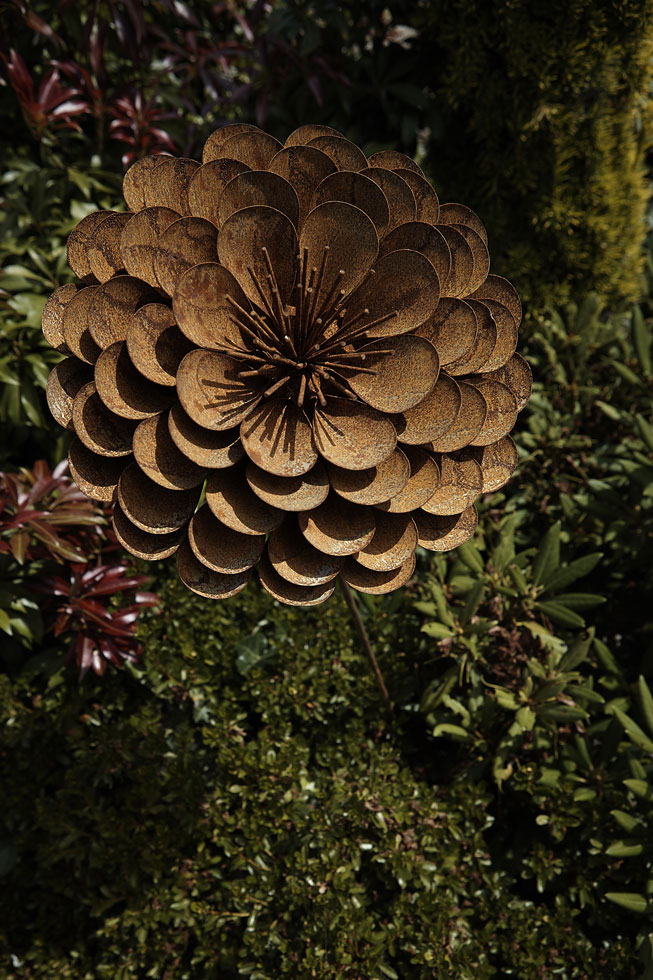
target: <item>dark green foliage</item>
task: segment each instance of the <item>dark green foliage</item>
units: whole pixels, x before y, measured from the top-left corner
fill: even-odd
[[[534,369],[534,396],[518,423],[519,470],[510,485],[481,503],[478,536],[450,557],[420,554],[414,582],[396,595],[358,600],[396,710],[389,724],[341,597],[314,611],[282,608],[253,585],[228,603],[207,603],[182,588],[168,563],[146,568],[163,603],[140,623],[145,661],[78,682],[74,668],[63,668],[63,645],[39,634],[44,606],[16,589],[16,559],[6,555],[1,606],[12,621],[12,661],[0,679],[0,975],[3,980],[263,980],[320,978],[437,980],[653,980],[650,916],[653,899],[653,641],[649,608],[653,587],[653,260],[644,238],[644,158],[650,143],[652,0],[619,4],[462,0],[453,4],[291,2],[234,6],[155,2],[92,4],[2,5],[0,120],[17,138],[4,151],[0,221],[0,415],[3,469],[29,465],[39,456],[62,459],[67,439],[49,422],[42,389],[54,355],[42,342],[38,321],[46,295],[66,280],[65,237],[84,213],[119,202],[120,159],[173,141],[180,152],[196,154],[209,129],[228,117],[257,121],[281,138],[303,121],[327,122],[371,150],[391,145],[417,155],[443,195],[473,205],[490,227],[492,256],[530,302],[522,348]],[[62,61],[58,84],[79,87],[85,109],[68,117],[44,113],[38,95],[53,58]],[[9,36],[23,64],[2,47]]]
[[[77,692],[69,677],[54,676],[46,693],[30,704],[25,684],[8,693],[3,710],[12,720],[5,739],[6,847],[13,861],[2,911],[7,947],[22,964],[8,978],[31,970],[33,976],[89,978],[173,975],[180,978],[293,977],[499,977],[635,975],[628,950],[629,914],[608,902],[596,918],[603,871],[599,865],[590,913],[561,891],[555,908],[528,883],[537,872],[544,832],[524,813],[524,840],[506,855],[504,807],[486,783],[446,775],[445,760],[409,717],[393,732],[384,732],[376,690],[358,651],[340,598],[316,612],[284,609],[254,590],[237,604],[202,604],[176,582],[159,578],[167,615],[152,618],[144,637],[150,652],[144,672],[106,678],[102,688]],[[406,597],[399,611],[404,635],[381,660],[391,685],[427,654]],[[241,624],[246,616],[272,656],[260,666],[244,666]],[[586,874],[581,855],[559,843],[557,859],[571,882]]]

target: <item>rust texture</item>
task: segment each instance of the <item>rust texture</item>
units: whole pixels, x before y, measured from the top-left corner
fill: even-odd
[[[329,126],[303,125],[282,144],[251,124],[225,126],[208,137],[201,162],[164,156],[144,157],[124,176],[125,211],[92,213],[81,221],[68,238],[68,261],[78,281],[55,290],[44,309],[43,328],[47,341],[64,355],[48,381],[48,403],[57,421],[75,433],[70,453],[71,472],[89,497],[114,502],[115,532],[125,548],[138,557],[156,559],[176,554],[178,573],[188,587],[206,598],[227,598],[245,587],[255,567],[262,586],[283,603],[309,606],[329,598],[338,575],[353,589],[378,595],[406,585],[414,571],[416,547],[448,552],[471,538],[477,526],[476,500],[506,484],[517,466],[517,452],[509,434],[531,393],[531,368],[516,351],[522,306],[511,283],[491,273],[487,234],[478,216],[463,204],[443,203],[417,164],[404,154],[383,150],[369,156]]]

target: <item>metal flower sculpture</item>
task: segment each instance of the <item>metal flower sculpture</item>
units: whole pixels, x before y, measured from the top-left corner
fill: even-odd
[[[331,596],[338,574],[354,589],[375,594],[402,587],[414,572],[416,546],[445,552],[468,540],[477,525],[475,499],[504,485],[518,459],[509,433],[530,394],[530,370],[516,349],[521,310],[517,293],[507,280],[489,274],[487,235],[477,215],[460,204],[439,204],[436,193],[412,159],[389,150],[366,157],[358,147],[326,126],[302,126],[283,145],[254,126],[237,123],[211,134],[202,161],[150,155],[134,164],[123,179],[127,212],[96,212],[83,219],[68,238],[68,261],[82,284],[59,287],[46,304],[42,326],[49,343],[69,355],[55,367],[48,382],[48,401],[56,420],[76,433],[70,449],[70,468],[79,487],[91,498],[115,501],[115,533],[129,553],[152,560],[176,554],[179,575],[187,586],[204,597],[231,597],[245,586],[255,565],[264,588],[283,603],[312,606]]]

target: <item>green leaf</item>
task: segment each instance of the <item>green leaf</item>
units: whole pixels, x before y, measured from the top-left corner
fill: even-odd
[[[463,740],[467,740],[471,738],[470,733],[462,727],[451,723],[441,723],[434,728],[432,733],[434,737],[438,737],[444,734],[448,734]]]
[[[475,583],[468,595],[466,602],[460,615],[460,620],[461,624],[467,624],[475,614],[483,598],[485,590],[485,583],[481,581]]]
[[[631,815],[621,810],[613,809],[610,812],[617,822],[627,833],[631,833],[639,824],[639,820]]]
[[[651,787],[647,781],[642,779],[636,779],[632,778],[623,780],[625,786],[637,796],[644,799],[653,799],[653,792]]]
[[[433,622],[423,625],[421,631],[430,636],[440,640],[451,637],[455,634],[446,626],[440,623]]]
[[[646,911],[648,904],[647,899],[642,895],[637,893],[615,892],[608,892],[605,897],[610,901],[622,907],[635,912],[642,913]]]
[[[457,549],[457,555],[469,569],[477,573],[483,573],[484,567],[482,559],[476,546],[472,541],[468,541]]]
[[[533,581],[536,586],[541,584],[547,580],[559,564],[560,535],[561,525],[558,520],[548,531],[541,543],[538,552],[533,568]]]
[[[607,847],[605,852],[607,856],[624,857],[637,856],[643,852],[643,843],[629,839],[623,839],[615,842]]]
[[[642,709],[643,710],[647,726],[653,735],[653,696],[643,676],[641,674],[638,679],[638,687]]]
[[[586,633],[576,638],[573,644],[560,662],[559,666],[560,672],[568,672],[573,670],[586,659],[590,648],[593,641],[595,632],[594,627],[591,627]]]
[[[591,572],[603,556],[603,552],[594,552],[572,561],[569,565],[564,566],[553,573],[545,582],[544,593],[553,592],[563,589],[568,585],[580,578],[585,576]]]
[[[13,635],[13,631],[10,617],[4,609],[0,609],[0,630],[9,635]]]
[[[544,648],[558,654],[564,654],[567,649],[567,645],[564,641],[547,630],[542,624],[530,621],[520,621],[515,625],[528,629],[534,637],[538,639]]]
[[[633,371],[625,365],[618,361],[612,360],[612,368],[628,383],[639,388],[643,388],[644,385],[640,377]]]
[[[649,752],[653,752],[653,741],[647,737],[643,730],[634,721],[618,708],[614,707],[612,711],[632,741],[639,746]]]
[[[641,438],[651,452],[653,452],[653,427],[639,412],[636,416],[637,427]]]
[[[555,623],[562,626],[572,628],[585,626],[585,621],[581,616],[569,609],[564,605],[555,601],[550,601],[546,602],[536,602],[535,607]]]

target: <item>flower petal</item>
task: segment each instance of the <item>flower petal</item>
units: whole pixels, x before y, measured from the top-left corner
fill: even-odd
[[[419,545],[426,549],[439,552],[445,552],[455,549],[470,539],[475,532],[478,522],[476,507],[472,506],[458,515],[440,516],[429,514],[422,510],[416,512],[413,516],[417,526]]]
[[[299,227],[300,229],[310,209],[311,202],[315,189],[324,178],[336,171],[335,165],[327,155],[313,147],[286,144],[286,147],[274,156],[268,166],[269,171],[279,175],[291,184],[297,196],[299,205]]]
[[[188,216],[171,223],[160,236],[155,254],[154,267],[158,283],[167,294],[172,296],[183,274],[189,269],[199,264],[215,261],[217,254],[217,229],[212,223],[201,218]]]
[[[227,469],[216,470],[209,475],[206,486],[206,500],[212,512],[222,523],[233,529],[246,534],[265,534],[270,532],[281,524],[285,516],[284,511],[276,508],[260,499],[251,489],[245,478],[245,469],[241,464]]]
[[[353,559],[349,559],[345,564],[341,573],[342,577],[349,586],[357,591],[374,595],[385,594],[400,588],[408,582],[414,573],[416,561],[413,554],[399,568],[383,571],[375,571],[364,567]]]
[[[304,411],[284,399],[280,398],[260,404],[241,425],[240,430],[242,443],[249,458],[259,467],[278,476],[293,477],[307,473],[317,461],[318,455],[314,446],[312,428]]]
[[[138,278],[157,289],[159,285],[155,270],[155,259],[160,236],[169,225],[181,217],[178,213],[169,208],[161,207],[146,208],[131,216],[123,229],[120,242],[120,248],[123,265],[128,275]]]
[[[148,477],[136,463],[132,462],[122,473],[118,484],[117,493],[119,503],[126,517],[137,527],[154,535],[169,534],[186,525],[194,513],[200,494],[200,487],[182,491],[163,488]]]
[[[371,155],[368,159],[368,166],[382,168],[389,170],[405,169],[414,172],[423,176],[423,172],[414,160],[405,154],[394,150],[381,150]]]
[[[192,348],[192,343],[181,333],[170,308],[159,303],[151,303],[140,307],[132,317],[127,329],[126,343],[128,352],[134,366],[148,379],[159,384],[173,387],[176,382],[176,373],[182,359]]]
[[[125,343],[117,342],[101,353],[95,366],[95,382],[98,394],[108,409],[121,417],[129,419],[144,419],[169,407],[174,397],[173,389],[155,384],[143,378],[133,365],[127,351]]]
[[[481,494],[483,484],[480,467],[473,458],[462,455],[442,455],[440,459],[440,482],[433,495],[421,506],[425,512],[441,516],[447,516],[461,513],[473,504]]]
[[[464,225],[470,228],[478,234],[486,245],[488,244],[488,238],[486,230],[482,222],[473,210],[461,204],[454,203],[440,204],[439,224],[454,225]]]
[[[406,485],[410,476],[410,466],[407,456],[397,447],[388,458],[376,466],[362,470],[350,470],[329,464],[329,474],[331,485],[339,495],[352,502],[367,505],[379,504],[396,496]]]
[[[353,205],[367,214],[374,224],[379,240],[384,235],[387,229],[389,220],[389,212],[388,203],[383,192],[375,182],[362,174],[352,171],[337,171],[324,179],[316,188],[313,195],[312,204],[313,208],[330,201],[340,201]]]
[[[515,352],[518,340],[518,328],[517,323],[507,307],[492,300],[479,300],[488,309],[497,329],[497,340],[492,352],[483,366],[483,372],[494,371],[502,367],[508,362]]]
[[[399,568],[413,555],[417,546],[417,531],[415,523],[407,513],[379,513],[375,517],[376,526],[373,538],[356,556],[355,560],[367,568],[377,571],[387,571]]]
[[[521,322],[522,314],[521,302],[513,285],[507,279],[494,275],[489,275],[481,287],[472,294],[474,299],[481,300],[491,300],[507,307],[514,319],[518,327]]]
[[[449,297],[460,297],[467,294],[474,274],[474,256],[472,250],[459,230],[451,226],[441,224],[438,229],[445,239],[450,249],[452,263],[449,276],[442,286],[442,295]]]
[[[364,348],[366,367],[370,367],[375,374],[347,372],[347,380],[353,391],[368,404],[382,412],[391,413],[403,412],[417,405],[433,388],[437,380],[439,369],[438,355],[432,343],[420,336],[403,335],[383,339]],[[375,355],[375,348],[392,352]]]
[[[443,367],[469,356],[474,349],[477,331],[477,321],[473,309],[462,300],[443,297],[429,319],[418,327],[416,333],[431,342],[437,352],[441,366]]]
[[[220,430],[233,428],[247,417],[260,400],[260,396],[254,388],[238,377],[241,368],[240,363],[225,355],[210,350],[193,350],[181,362],[177,376],[177,392],[183,408],[193,421],[207,429]]]
[[[225,143],[234,136],[244,133],[261,133],[264,131],[255,125],[243,123],[235,123],[222,126],[210,134],[204,145],[202,158],[204,164],[219,159],[223,157],[222,149]]]
[[[206,504],[197,510],[190,523],[188,531],[188,539],[192,550],[198,560],[214,571],[229,575],[233,575],[251,569],[261,556],[265,543],[265,535],[244,534],[226,526],[217,519]]]
[[[328,397],[326,407],[316,406],[313,425],[316,445],[321,455],[331,462],[346,469],[361,470],[380,464],[391,455],[396,445],[396,433],[392,422],[385,416],[368,406],[342,398]]]
[[[317,270],[321,268],[325,247],[329,249],[324,273],[316,306],[332,295],[338,287],[346,294],[356,287],[364,278],[378,254],[378,237],[372,221],[362,210],[343,202],[327,202],[311,210],[305,221],[300,235],[299,246],[302,253],[307,250],[306,268]]]
[[[507,386],[515,397],[518,411],[522,410],[528,402],[532,389],[532,373],[530,367],[524,358],[518,354],[514,354],[504,366],[494,371],[482,374],[483,379],[499,381]]]
[[[49,375],[46,387],[46,399],[51,413],[55,420],[64,428],[72,428],[72,419],[74,399],[81,388],[92,380],[93,372],[87,364],[81,362],[75,357],[69,357],[56,364]]]
[[[195,171],[190,183],[188,193],[190,210],[192,215],[208,220],[218,227],[218,209],[221,197],[227,183],[241,173],[249,172],[250,168],[238,161],[229,159],[218,159],[205,163]]]
[[[112,520],[113,528],[119,542],[128,552],[136,557],[146,560],[159,560],[169,557],[177,551],[183,538],[183,528],[166,534],[153,534],[138,527],[131,522],[123,512],[118,503],[114,508]]]
[[[78,358],[87,364],[92,365],[96,362],[101,350],[91,335],[89,324],[91,320],[91,312],[98,286],[86,286],[78,291],[64,307],[62,321],[64,341],[68,350]]]
[[[367,159],[361,150],[353,143],[341,136],[335,136],[330,134],[316,137],[308,141],[308,145],[315,147],[327,155],[339,170],[345,170],[358,171],[367,168]]]
[[[262,205],[272,207],[286,215],[297,229],[299,216],[299,204],[297,195],[290,183],[278,174],[260,170],[254,170],[242,173],[233,178],[224,189],[218,203],[217,211],[218,227],[220,228],[233,213],[246,207]]]
[[[168,489],[179,490],[191,489],[202,484],[206,475],[206,470],[191,461],[181,452],[173,441],[168,428],[167,413],[162,413],[144,420],[136,428],[133,438],[133,450],[136,461],[143,471],[158,485]]]
[[[242,335],[234,320],[234,309],[229,303],[227,297],[248,309],[248,301],[238,282],[228,269],[215,262],[197,265],[187,270],[178,283],[173,298],[173,311],[178,325],[187,338],[198,346],[210,349],[214,347],[221,348],[225,341],[242,345]]]
[[[467,295],[482,285],[487,277],[490,266],[490,258],[487,245],[476,231],[462,224],[452,224],[448,226],[458,232],[465,240],[472,254],[473,260],[473,271],[462,295]]]
[[[70,234],[67,241],[67,260],[68,264],[78,278],[84,282],[95,283],[96,279],[91,270],[88,254],[88,246],[93,232],[98,226],[102,222],[115,212],[98,210],[84,217],[76,226]]]
[[[416,220],[422,221],[436,225],[439,219],[439,200],[435,190],[422,174],[406,168],[395,168],[395,172],[404,179],[412,191],[416,204]]]
[[[216,154],[213,159],[221,157],[233,159],[246,165],[253,170],[265,170],[273,156],[282,148],[282,144],[274,138],[261,130],[242,132],[232,136],[218,148],[213,148],[212,152]]]
[[[142,158],[132,165],[125,175],[123,182],[123,195],[130,210],[136,212],[148,207],[160,206],[169,208],[183,216],[189,214],[188,189],[193,175],[200,165],[197,161],[187,158],[178,158],[162,155],[156,155]]]
[[[136,425],[135,421],[125,419],[110,412],[102,402],[97,394],[95,383],[91,381],[77,392],[74,402],[72,418],[76,434],[88,449],[97,454],[108,457],[118,457],[131,455],[132,450],[132,439]]]
[[[473,310],[476,319],[477,329],[474,345],[457,360],[447,365],[446,372],[452,376],[464,375],[483,370],[496,345],[497,337],[497,327],[486,306],[466,296],[464,303]]]
[[[131,276],[122,275],[108,281],[95,289],[89,311],[90,315],[89,329],[91,336],[97,345],[104,350],[114,343],[125,340],[131,317],[138,307],[159,298],[150,286]],[[73,300],[68,308],[72,315]]]
[[[293,477],[278,476],[260,468],[250,461],[246,469],[246,478],[249,485],[256,495],[265,502],[282,510],[293,512],[311,510],[325,501],[329,491],[329,480],[323,465],[319,460],[308,473]]]
[[[120,476],[126,465],[125,457],[115,458],[110,458],[98,455],[85,447],[79,438],[74,438],[69,448],[68,457],[71,474],[76,484],[82,492],[92,499],[108,502],[113,499]]]
[[[186,540],[180,545],[176,560],[178,573],[181,580],[190,590],[205,598],[222,599],[234,596],[246,586],[251,576],[251,569],[235,574],[228,575],[213,571],[197,559],[190,546],[189,542]]]
[[[75,284],[70,283],[60,287],[51,294],[45,305],[42,316],[42,330],[47,343],[53,348],[63,353],[70,353],[65,343],[63,331],[63,317],[65,308],[77,293],[80,288]]]
[[[400,443],[415,445],[428,443],[444,434],[453,424],[460,409],[461,395],[458,384],[445,373],[441,371],[434,388],[417,406],[393,418]]]
[[[407,249],[419,252],[427,257],[437,273],[439,282],[444,283],[448,278],[451,267],[451,256],[449,248],[444,237],[437,228],[423,221],[409,221],[396,228],[387,235],[382,242],[380,249],[380,256],[393,251]]]
[[[434,460],[429,454],[419,447],[410,446],[403,449],[408,459],[410,467],[410,477],[404,488],[390,500],[376,505],[379,510],[401,514],[411,512],[422,506],[434,494],[439,482],[439,472],[438,467]]]
[[[482,474],[484,493],[494,492],[504,486],[512,476],[517,466],[518,460],[518,454],[514,441],[507,436],[496,442],[474,450],[474,457],[479,464]]]
[[[291,147],[307,143],[311,140],[321,136],[329,136],[342,137],[341,133],[335,129],[326,125],[316,124],[309,124],[301,126],[290,133],[285,142],[285,147]]]
[[[487,407],[484,399],[478,388],[459,380],[457,383],[461,393],[461,404],[460,409],[452,425],[441,435],[430,442],[430,450],[438,452],[452,452],[463,448],[471,443],[479,434],[485,422],[487,414]]]
[[[344,556],[328,555],[312,546],[299,530],[295,517],[287,520],[271,534],[268,542],[267,555],[271,565],[280,576],[287,581],[305,587],[323,585],[336,577],[345,561]]]
[[[298,606],[310,606],[322,603],[333,594],[336,585],[331,582],[312,586],[303,586],[292,583],[278,574],[272,566],[266,557],[259,563],[258,571],[261,584],[265,590],[277,600],[289,605]]]
[[[487,404],[487,415],[486,420],[482,428],[471,444],[477,446],[484,446],[499,440],[510,432],[514,426],[518,415],[517,400],[509,388],[498,381],[469,379],[482,394]]]
[[[375,519],[373,509],[345,501],[333,493],[323,504],[307,513],[300,513],[298,517],[300,531],[312,545],[320,551],[330,555],[343,556],[357,553],[371,541],[375,528]]]
[[[414,196],[408,184],[397,173],[378,167],[373,167],[360,171],[367,177],[375,182],[383,192],[388,203],[389,211],[388,232],[407,222],[415,220],[416,212],[416,204]]]
[[[123,261],[120,248],[122,232],[132,217],[131,213],[113,212],[95,226],[89,235],[86,247],[88,262],[91,272],[100,283],[106,282],[123,269]]]
[[[171,437],[175,444],[187,458],[201,467],[212,468],[224,468],[232,466],[244,456],[244,452],[238,427],[220,431],[209,430],[195,423],[186,413],[179,402],[175,402],[169,411],[168,424]]]
[[[268,304],[273,302],[268,280],[269,271],[265,256],[266,249],[274,272],[283,304],[288,302],[294,285],[297,253],[297,238],[294,226],[287,216],[274,208],[263,206],[252,206],[240,210],[231,215],[221,228],[218,243],[218,259],[235,277],[250,300],[258,306],[262,306],[261,289],[267,299]]]
[[[429,260],[421,253],[408,250],[397,250],[380,257],[374,264],[374,274],[368,277],[346,301],[347,315],[344,321],[345,325],[357,315],[363,314],[360,325],[388,316],[386,320],[369,329],[368,337],[388,337],[410,332],[429,318],[437,308],[439,297],[439,283],[437,274]]]

